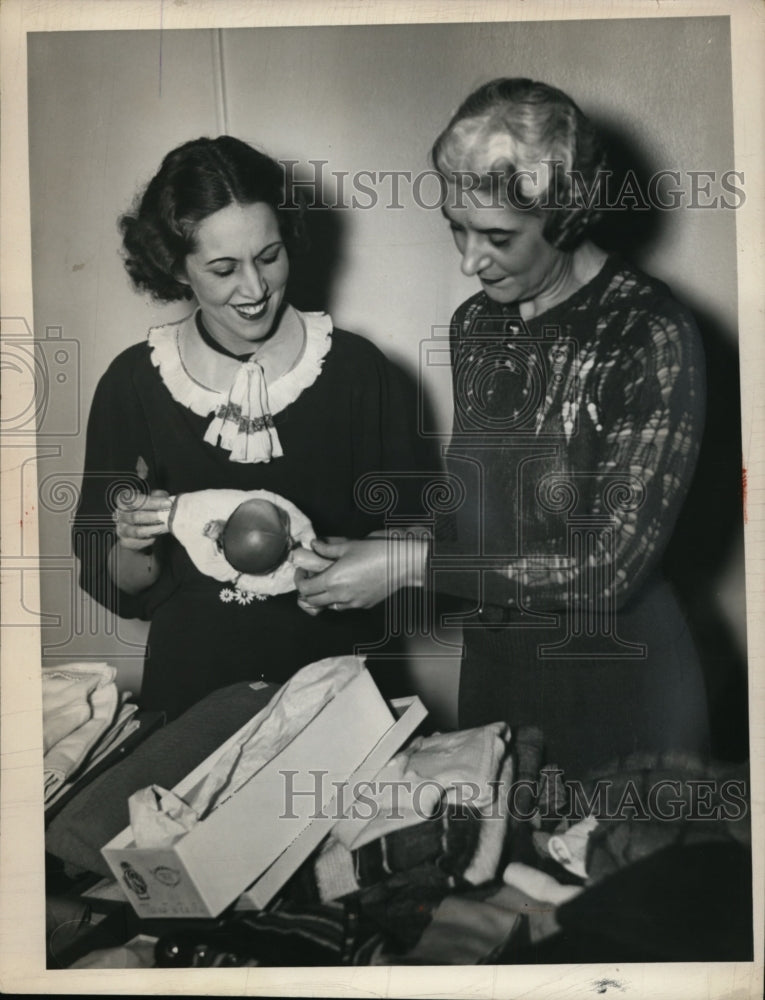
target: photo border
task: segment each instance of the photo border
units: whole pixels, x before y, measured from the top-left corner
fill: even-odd
[[[765,297],[762,279],[765,241],[765,195],[762,170],[765,15],[763,6],[745,1],[656,4],[655,0],[629,0],[617,6],[591,0],[552,5],[548,2],[425,2],[393,0],[337,0],[330,6],[315,0],[252,3],[245,0],[37,0],[4,0],[0,9],[0,55],[2,71],[0,314],[4,330],[12,321],[25,323],[32,340],[33,323],[28,168],[26,35],[32,31],[166,30],[339,24],[452,23],[503,20],[545,21],[730,15],[731,25],[735,166],[746,171],[747,198],[737,215],[739,308],[743,459],[747,482],[745,515],[754,885],[754,962],[629,965],[414,967],[251,968],[174,970],[45,970],[44,965],[44,904],[40,647],[39,627],[6,628],[2,630],[0,759],[2,764],[0,798],[0,989],[6,993],[131,993],[153,995],[387,996],[392,997],[589,996],[610,978],[628,996],[739,998],[761,996],[763,977],[763,812],[765,764],[764,628],[762,615],[753,611],[762,600],[765,535],[765,345],[762,334]],[[27,495],[20,497],[13,472],[30,455],[25,447],[9,447],[0,439],[2,467],[2,539],[17,531],[19,506],[24,510],[25,556],[36,556],[38,524],[35,477],[26,480]],[[6,414],[26,389],[3,371],[3,408]],[[10,588],[2,588],[2,621],[17,599]],[[36,582],[29,580],[23,596],[38,608]]]

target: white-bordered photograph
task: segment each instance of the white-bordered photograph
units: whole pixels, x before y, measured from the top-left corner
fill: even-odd
[[[754,849],[762,748],[757,607],[758,395],[762,367],[756,327],[762,183],[751,130],[758,99],[743,88],[749,18],[734,4],[655,17],[640,3],[626,17],[527,15],[490,2],[427,18],[383,4],[322,18],[309,3],[301,14],[159,10],[111,6],[114,17],[46,16],[13,4],[3,18],[5,78],[11,39],[17,51],[15,125],[3,124],[3,335],[3,979],[17,992],[134,992],[435,995],[545,989],[638,993],[664,981],[668,995],[757,995],[762,973],[762,851]]]

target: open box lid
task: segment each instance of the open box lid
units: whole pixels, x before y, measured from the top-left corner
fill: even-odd
[[[255,905],[263,906],[337,822],[334,783],[373,779],[427,714],[418,698],[400,701],[391,707],[402,716],[397,722],[367,670],[363,669],[323,707],[316,717],[263,768],[167,849],[136,848],[129,826],[101,849],[117,878],[125,864],[153,871],[156,864],[167,865],[166,853],[171,851],[191,898],[190,911],[166,911],[189,916],[199,915],[199,907],[214,916],[231,903],[256,879]],[[327,777],[322,787],[320,809],[301,802],[294,806],[295,816],[283,816],[283,774],[308,775],[317,767]],[[243,734],[241,729],[172,789],[180,796],[187,796]],[[148,915],[157,902],[129,898],[140,915]],[[166,891],[161,904],[173,908],[174,893]],[[352,794],[342,800],[344,809],[352,805]],[[155,887],[155,898],[165,891]]]
[[[323,810],[324,815],[313,820],[284,851],[258,880],[243,893],[236,905],[236,909],[250,910],[263,908],[331,831],[338,820],[338,795],[334,794]],[[383,736],[364,760],[348,778],[346,788],[352,789],[362,782],[373,780],[413,733],[428,713],[418,696],[392,700],[391,706],[398,719]],[[344,815],[352,810],[356,797],[352,794],[342,797]]]

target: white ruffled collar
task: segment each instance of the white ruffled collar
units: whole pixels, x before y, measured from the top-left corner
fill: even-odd
[[[271,418],[296,400],[318,378],[331,345],[332,321],[327,313],[298,313],[306,332],[304,349],[292,369],[267,384],[261,367],[255,359],[243,362],[217,352],[204,343],[196,327],[196,312],[176,322],[152,328],[148,335],[152,361],[174,399],[200,416],[215,414],[204,440],[230,450],[232,461],[245,462],[267,461],[282,454],[280,443]],[[191,372],[184,361],[182,345],[187,338],[194,343],[195,372]]]

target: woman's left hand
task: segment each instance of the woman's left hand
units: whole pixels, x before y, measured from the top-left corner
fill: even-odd
[[[313,551],[322,558],[333,561],[331,566],[321,572],[312,572],[308,564],[304,570],[299,563],[295,579],[299,595],[299,604],[304,608],[342,610],[370,608],[384,600],[403,586],[419,584],[416,571],[418,552],[412,560],[412,553],[406,548],[413,543],[393,538],[369,537],[362,540],[334,540],[329,542],[313,541]]]

